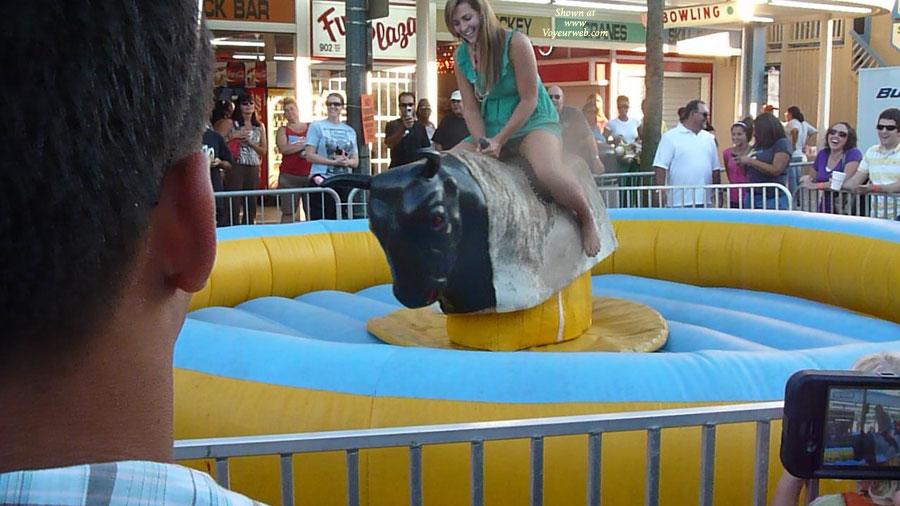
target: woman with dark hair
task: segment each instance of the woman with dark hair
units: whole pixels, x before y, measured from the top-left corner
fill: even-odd
[[[228,140],[239,140],[239,152],[232,169],[226,173],[225,182],[226,191],[255,190],[259,185],[261,158],[267,151],[265,127],[258,120],[256,114],[256,107],[253,97],[245,94],[238,98],[239,109],[234,112],[234,127],[229,134]],[[243,198],[232,198],[231,205],[231,223],[254,224],[257,205],[255,197]],[[248,208],[243,210],[245,200]],[[242,220],[240,213],[244,211]]]
[[[857,135],[855,129],[847,122],[837,122],[827,132],[826,137],[827,141],[823,150],[818,152],[812,167],[800,180],[801,187],[810,190],[817,190],[818,212],[847,214],[850,210],[846,204],[839,201],[835,204],[836,197],[834,193],[823,193],[829,189],[833,173],[840,172],[844,173],[844,178],[840,189],[849,188],[848,184],[857,171],[859,164],[863,157],[863,153],[857,148]]]
[[[732,146],[723,151],[723,165],[726,170],[726,184],[740,184],[749,182],[745,167],[737,162],[740,157],[748,154],[751,148],[749,143],[753,135],[752,119],[748,117],[732,124],[731,129]],[[741,207],[746,189],[732,187],[729,191],[729,207],[734,208]]]
[[[804,115],[797,106],[791,106],[784,113],[786,124],[786,132],[790,139],[793,150],[792,155],[792,161],[807,161],[804,150],[805,146],[809,143],[810,139],[817,133],[817,129],[812,125],[806,121]]]
[[[226,138],[231,131],[234,124],[232,118],[235,108],[234,103],[229,100],[223,99],[215,102],[213,110],[211,114],[210,123],[214,130],[225,138]]]
[[[430,102],[427,98],[423,98],[418,101],[416,112],[416,121],[420,123],[425,129],[429,139],[431,140],[436,130],[434,123],[430,119],[432,113],[432,109]]]
[[[493,157],[500,157],[502,151],[517,151],[529,161],[536,180],[547,189],[554,200],[574,213],[579,225],[583,252],[590,257],[597,256],[601,247],[598,229],[584,190],[577,181],[575,172],[563,167],[561,133],[557,111],[539,77],[532,43],[522,32],[503,29],[488,0],[448,0],[444,10],[445,21],[452,35],[462,40],[455,54],[457,85],[463,96],[463,114],[471,136],[458,144],[454,149],[474,151]]]
[[[790,144],[783,127],[776,117],[771,112],[758,115],[754,122],[754,134],[755,140],[752,151],[738,158],[738,162],[747,168],[748,183],[772,183],[785,184],[785,172],[788,166],[792,151]],[[788,198],[773,188],[757,188],[745,194],[744,201],[744,208],[767,209],[788,209]]]

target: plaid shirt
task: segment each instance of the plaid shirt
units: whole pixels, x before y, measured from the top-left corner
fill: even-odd
[[[125,461],[118,462],[82,465],[52,469],[0,473],[0,505],[98,505],[129,504],[152,505],[252,505],[259,504],[241,495],[220,487],[210,476],[202,472],[177,465],[142,461]]]

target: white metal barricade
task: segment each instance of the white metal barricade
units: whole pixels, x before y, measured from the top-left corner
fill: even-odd
[[[572,458],[586,459],[588,481],[585,496],[587,505],[599,505],[602,473],[601,448],[604,434],[629,431],[645,431],[647,436],[644,505],[658,505],[661,453],[661,434],[664,429],[701,426],[700,463],[700,505],[712,505],[715,462],[716,430],[719,425],[755,422],[756,460],[753,479],[753,505],[764,506],[767,500],[770,427],[771,421],[783,418],[783,402],[765,402],[752,404],[532,419],[326,432],[188,440],[176,441],[175,460],[215,459],[216,481],[227,488],[229,481],[229,457],[280,455],[282,503],[288,506],[294,505],[293,475],[294,471],[292,457],[296,454],[344,450],[347,476],[347,505],[359,505],[359,451],[365,449],[407,447],[408,451],[409,479],[408,486],[412,506],[422,505],[422,446],[452,443],[469,443],[471,468],[470,504],[482,506],[484,498],[484,442],[527,438],[531,441],[530,470],[530,505],[543,504],[543,443],[547,437],[581,435],[588,440],[587,454]]]
[[[829,189],[810,189],[801,187],[797,194],[796,207],[804,211],[893,220],[900,220],[900,194],[891,194],[877,193],[863,194],[846,191],[836,191]]]
[[[228,226],[244,224],[290,222],[300,221],[299,216],[308,219],[343,219],[344,215],[341,203],[341,194],[330,188],[311,187],[311,188],[214,192],[216,204],[218,226]],[[275,210],[269,209],[265,204],[274,200]]]
[[[620,187],[600,186],[599,190],[610,208],[649,208],[672,207],[757,209],[791,210],[793,198],[790,191],[783,185],[776,183],[744,183],[742,184],[696,185],[657,185]],[[736,201],[731,198],[731,189],[737,190],[738,197]]]

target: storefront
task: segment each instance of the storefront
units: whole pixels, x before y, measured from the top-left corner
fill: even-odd
[[[260,188],[274,187],[277,180],[277,168],[280,163],[280,155],[275,148],[275,132],[285,122],[280,106],[281,98],[295,95],[296,86],[297,32],[295,5],[293,0],[204,0],[203,5],[212,37],[212,42],[215,52],[214,84],[213,96],[215,100],[233,100],[243,94],[251,95],[256,104],[258,118],[266,127],[269,150],[260,167]]]
[[[540,75],[545,85],[557,85],[564,89],[566,104],[580,109],[594,92],[603,97],[606,117],[616,116],[615,98],[620,95],[628,96],[632,105],[629,116],[642,119],[640,104],[645,96],[645,63],[644,59],[646,32],[640,13],[643,7],[634,5],[626,6],[631,12],[611,12],[592,9],[518,4],[506,4],[496,12],[503,26],[524,32],[533,41]],[[740,53],[739,38],[724,34],[724,47],[721,39],[700,51],[689,51],[684,42],[696,37],[713,35],[717,32],[692,29],[667,30],[665,67],[663,117],[668,127],[677,125],[677,110],[690,100],[699,98],[712,105],[717,90],[714,86],[718,78],[728,85],[721,90],[728,95],[722,97],[730,105],[736,100],[736,55]],[[456,87],[452,57],[457,44],[445,26],[442,10],[438,10],[437,23],[439,84],[438,91],[440,97],[445,97]],[[722,111],[722,117],[732,118],[734,111],[729,107]]]

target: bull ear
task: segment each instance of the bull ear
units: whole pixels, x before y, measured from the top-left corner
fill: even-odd
[[[429,179],[435,176],[440,168],[441,164],[441,154],[438,152],[430,148],[421,148],[417,153],[419,157],[426,159],[426,165],[422,173],[425,178]]]
[[[356,188],[369,190],[372,176],[360,174],[341,174],[339,175],[335,175],[324,180],[321,185],[322,187],[335,188]]]

